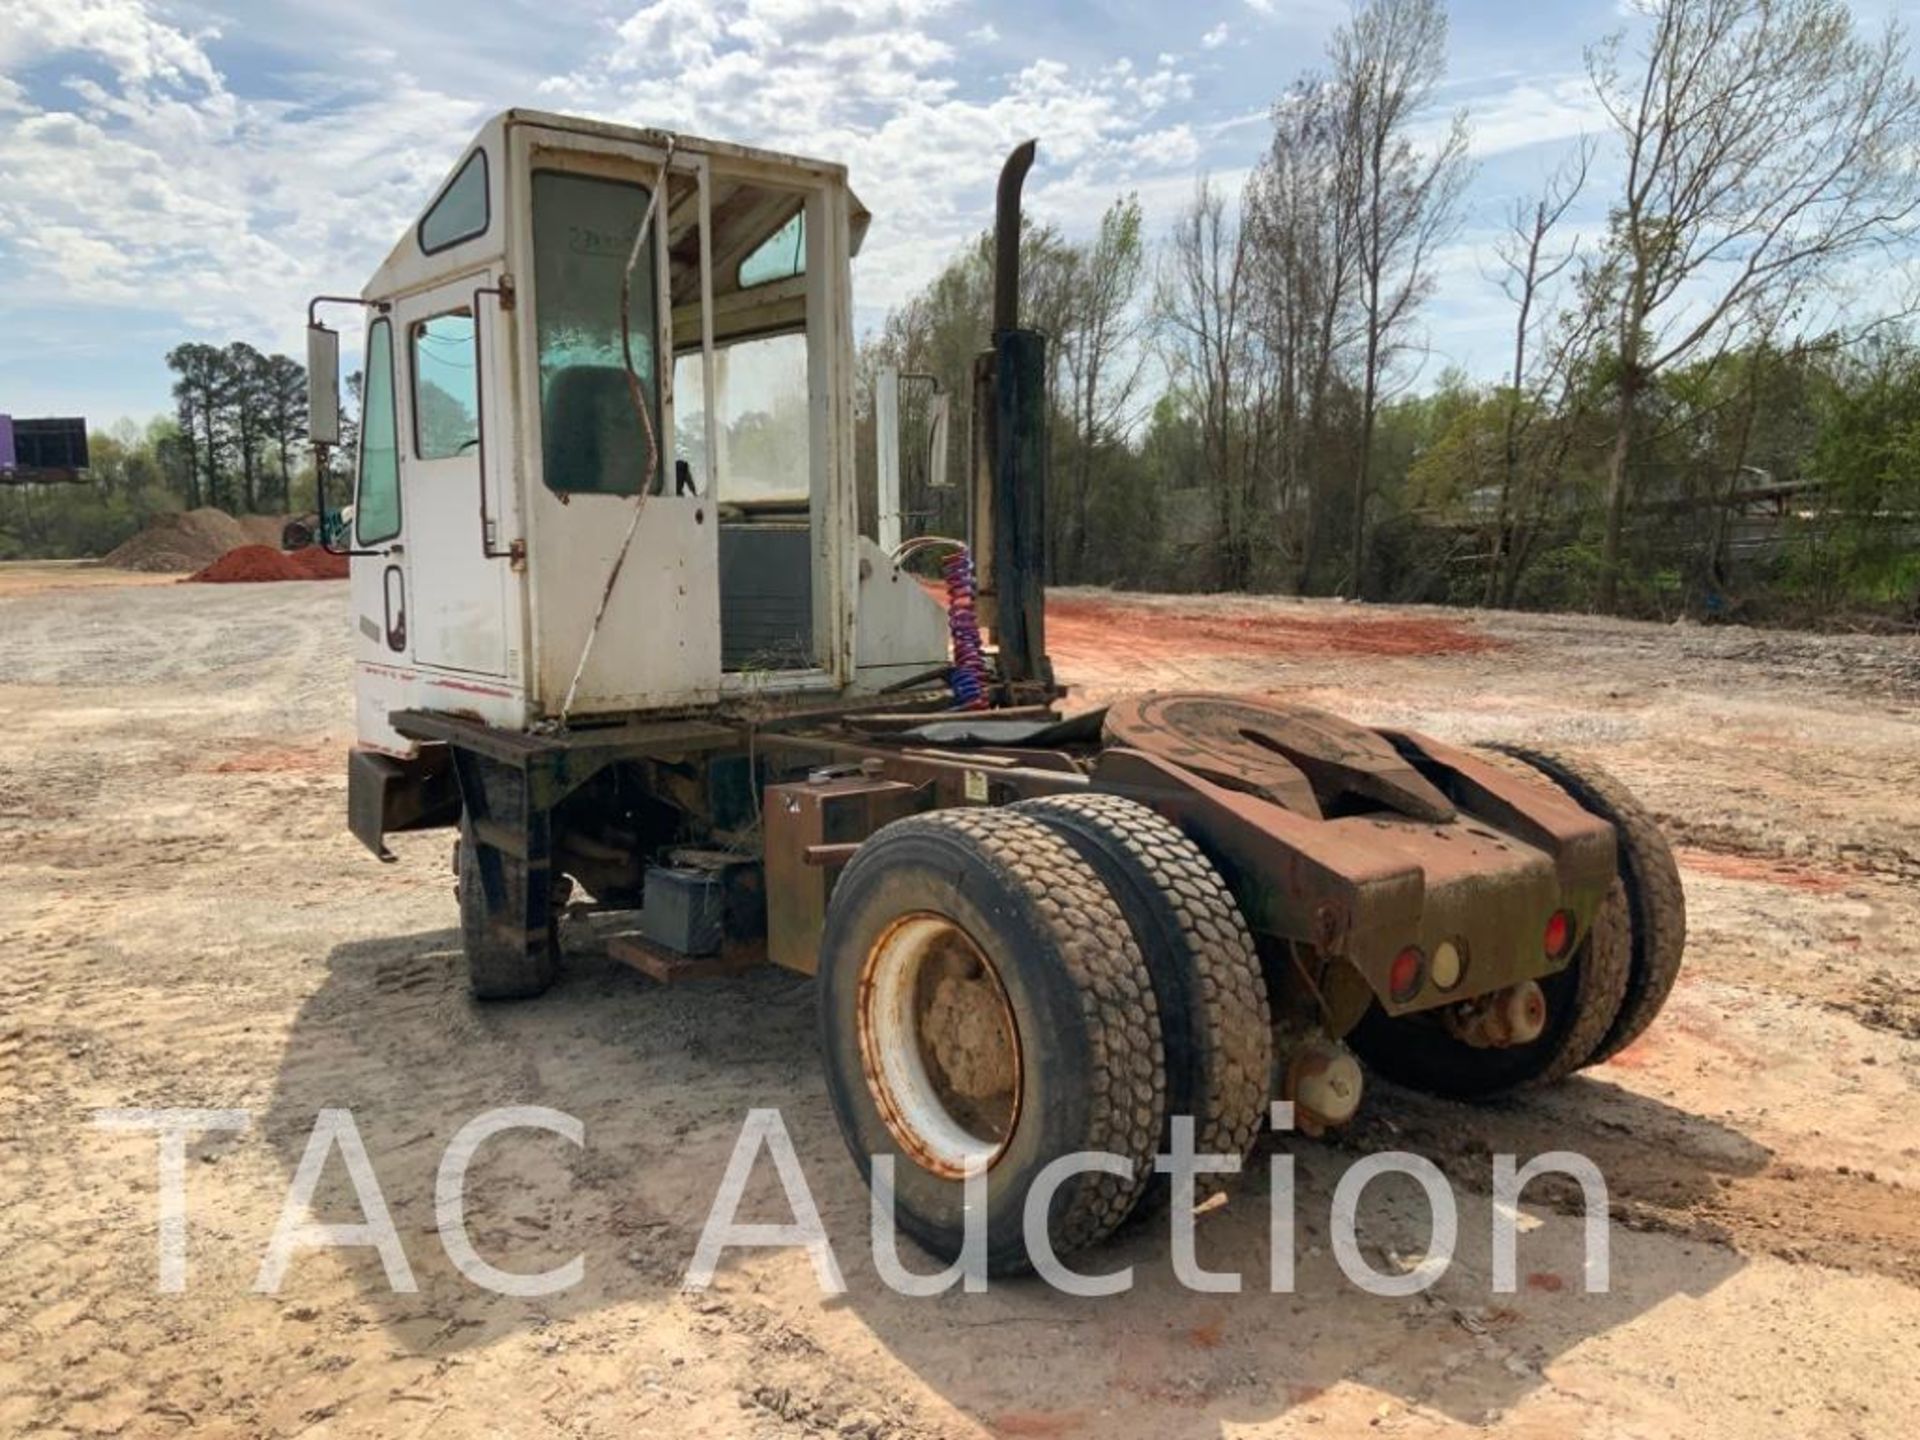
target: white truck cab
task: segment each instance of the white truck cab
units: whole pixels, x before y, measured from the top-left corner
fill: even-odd
[[[350,562],[358,743],[403,758],[418,748],[387,722],[399,710],[447,711],[508,730],[715,705],[734,695],[873,690],[946,663],[947,631],[940,609],[859,527],[856,502],[850,265],[869,220],[839,165],[658,131],[512,109],[489,120],[358,297],[367,314]],[[315,321],[310,328],[310,383],[337,396],[337,335]],[[316,443],[326,444],[327,398],[316,395]]]

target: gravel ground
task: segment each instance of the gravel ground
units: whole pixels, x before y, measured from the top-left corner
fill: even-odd
[[[1126,1296],[1076,1302],[1028,1281],[915,1302],[885,1289],[866,1250],[866,1203],[827,1111],[812,1036],[811,985],[775,971],[661,990],[604,958],[586,928],[570,929],[563,983],[539,1002],[481,1009],[466,1002],[458,972],[445,835],[398,837],[399,864],[379,866],[344,833],[342,756],[350,726],[344,585],[176,587],[70,567],[0,566],[0,1372],[0,1434],[1166,1436],[1510,1433],[1523,1436],[1910,1435],[1919,1399],[1920,1149],[1916,927],[1920,914],[1920,649],[1913,642],[1287,602],[1060,594],[1052,611],[1053,656],[1080,701],[1140,688],[1210,687],[1282,694],[1455,739],[1539,738],[1588,748],[1639,789],[1679,844],[1693,922],[1689,966],[1661,1023],[1612,1064],[1553,1091],[1474,1109],[1373,1087],[1360,1124],[1335,1140],[1269,1146],[1297,1166],[1296,1292],[1269,1293],[1271,1187],[1265,1166],[1199,1225],[1202,1263],[1246,1272],[1241,1294],[1199,1294],[1176,1285],[1161,1225],[1127,1233],[1094,1260],[1136,1272]],[[1332,1187],[1357,1154],[1396,1147],[1429,1156],[1457,1181],[1461,1236],[1452,1269],[1424,1296],[1368,1298],[1341,1281],[1327,1237]],[[798,1251],[731,1256],[708,1292],[682,1288],[698,1232],[748,1109],[780,1106],[848,1281],[846,1296],[825,1301]],[[419,1288],[396,1292],[371,1249],[298,1255],[277,1295],[255,1293],[256,1273],[319,1111],[351,1108]],[[513,1102],[561,1107],[585,1122],[585,1146],[523,1132],[488,1142],[468,1180],[468,1221],[482,1255],[523,1271],[582,1256],[583,1281],[545,1299],[497,1296],[460,1277],[434,1235],[434,1175],[447,1139],[479,1110]],[[1612,1290],[1585,1294],[1573,1196],[1530,1189],[1515,1295],[1490,1291],[1490,1154],[1581,1149],[1609,1181]],[[155,1142],[93,1127],[98,1108],[238,1107],[251,1127],[188,1144],[189,1275],[182,1294],[157,1293]],[[1383,1269],[1411,1263],[1429,1242],[1419,1192],[1391,1179],[1366,1192],[1360,1248]],[[320,1190],[319,1219],[360,1218],[337,1155]],[[764,1163],[748,1193],[751,1218],[785,1218]]]

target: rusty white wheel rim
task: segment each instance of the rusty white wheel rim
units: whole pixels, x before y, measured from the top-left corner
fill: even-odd
[[[930,912],[914,912],[893,921],[872,944],[863,964],[857,999],[862,1070],[881,1116],[898,1145],[923,1168],[951,1179],[991,1167],[1005,1151],[1018,1124],[1023,1067],[1018,1030],[1003,984],[984,952],[957,923]]]

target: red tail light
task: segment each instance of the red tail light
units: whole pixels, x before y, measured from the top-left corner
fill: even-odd
[[[1573,919],[1567,911],[1561,910],[1554,913],[1547,923],[1544,935],[1544,947],[1548,956],[1555,959],[1563,958],[1567,953],[1573,936]]]
[[[1397,955],[1390,970],[1389,979],[1389,994],[1395,1003],[1406,1003],[1413,998],[1422,986],[1425,957],[1419,946],[1408,946]]]

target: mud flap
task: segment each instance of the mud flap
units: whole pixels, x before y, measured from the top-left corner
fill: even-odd
[[[353,835],[384,863],[396,859],[384,844],[385,834],[457,825],[460,815],[460,798],[449,747],[442,744],[422,744],[416,758],[403,759],[360,748],[349,752],[348,783],[348,826]]]

